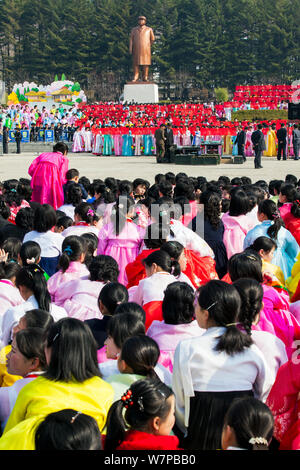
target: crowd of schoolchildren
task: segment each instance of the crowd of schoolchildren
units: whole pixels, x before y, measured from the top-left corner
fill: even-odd
[[[300,196],[299,181],[291,174],[282,180],[254,181],[247,177],[233,178],[222,176],[213,181],[180,173],[157,174],[153,183],[140,178],[131,181],[108,177],[91,180],[68,168],[67,147],[59,142],[51,154],[42,154],[29,168],[30,178],[2,181],[0,200],[0,421],[1,427],[0,450],[270,450],[275,451],[300,449],[300,369],[298,355],[300,335]],[[48,188],[42,187],[48,177]]]

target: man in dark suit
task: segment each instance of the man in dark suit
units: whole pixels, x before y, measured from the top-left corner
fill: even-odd
[[[166,139],[165,134],[165,128],[166,128],[165,124],[161,124],[159,128],[155,131],[155,135],[156,147],[157,163],[162,163],[165,155],[165,143]]]
[[[246,133],[243,129],[242,126],[239,126],[238,129],[238,133],[236,137],[235,144],[237,144],[238,148],[238,155],[243,157],[243,161],[245,162],[246,161],[245,150]]]
[[[174,136],[170,121],[166,125],[165,135],[166,139],[165,144],[165,160],[166,162],[170,162],[170,148],[174,143]]]
[[[282,123],[276,134],[277,135],[278,143],[278,147],[277,160],[281,160],[281,153],[284,161],[285,160],[287,159],[286,154],[286,146],[287,140],[286,142],[287,136],[287,130],[285,127],[283,123]]]
[[[251,139],[253,146],[254,151],[255,153],[255,157],[254,161],[255,169],[263,168],[261,165],[261,161],[262,153],[265,149],[266,151],[266,146],[263,132],[262,131],[262,124],[258,124],[258,126],[257,130],[252,133]]]
[[[294,154],[294,160],[299,160],[300,141],[300,126],[299,126],[296,124],[294,124],[294,128],[292,134],[292,139]]]
[[[3,133],[2,137],[3,143],[3,154],[8,154],[8,150],[9,134],[9,130],[5,125],[3,128]]]
[[[22,135],[21,131],[19,127],[17,127],[14,134],[15,134],[15,138],[17,149],[17,154],[20,154],[21,152],[21,145]]]

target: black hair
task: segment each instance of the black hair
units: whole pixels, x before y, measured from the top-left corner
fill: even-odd
[[[232,281],[233,282],[241,278],[250,278],[255,280],[261,283],[263,282],[262,267],[262,260],[260,256],[255,250],[248,249],[243,252],[235,254],[229,259],[228,264],[228,269],[229,275]]]
[[[234,177],[233,179],[232,177],[230,184],[231,182],[231,185],[237,186],[241,186],[243,183],[241,178],[239,177]]]
[[[24,316],[26,324],[26,328],[39,328],[44,330],[48,330],[54,323],[54,320],[52,316],[49,312],[39,309],[34,309],[26,312]]]
[[[90,225],[92,224],[95,218],[95,211],[91,204],[89,204],[85,202],[82,202],[76,206],[74,211],[74,215],[77,215],[83,221],[89,224]]]
[[[224,418],[224,426],[228,425],[233,429],[238,447],[247,450],[268,450],[268,444],[272,439],[274,428],[274,418],[271,411],[267,405],[258,399],[251,397],[242,397],[234,400],[230,406]],[[268,442],[260,442],[257,438],[262,438]]]
[[[118,186],[119,194],[122,195],[131,195],[131,194],[133,191],[133,184],[131,181],[127,180],[121,180]]]
[[[65,382],[82,382],[95,376],[100,377],[100,372],[98,367],[97,352],[97,344],[89,326],[84,322],[75,318],[66,317],[61,319],[52,325],[48,332],[46,342],[46,346],[51,349],[51,355],[45,376],[49,380]]]
[[[66,272],[69,267],[71,262],[78,261],[80,260],[80,258],[85,251],[85,243],[83,239],[79,236],[72,235],[65,238],[62,245],[62,253],[60,256],[58,266],[63,272]]]
[[[200,203],[204,205],[204,218],[209,221],[213,229],[217,230],[220,226],[221,222],[221,198],[218,193],[211,191],[207,190],[200,194]]]
[[[161,247],[167,240],[167,235],[169,234],[169,230],[168,227],[164,227],[162,224],[158,223],[153,223],[149,225],[148,225],[145,232],[144,241],[145,246],[149,249],[156,249]]]
[[[21,208],[18,212],[16,216],[15,221],[16,226],[17,226],[23,229],[27,232],[31,231],[33,230],[34,220],[34,210],[30,207],[24,207],[26,208]]]
[[[143,335],[145,334],[145,325],[137,316],[130,313],[120,313],[110,317],[107,327],[107,335],[113,338],[114,342],[117,347],[121,349],[125,341],[132,336]]]
[[[22,266],[26,266],[30,264],[38,264],[39,261],[41,256],[41,250],[40,246],[37,242],[31,241],[29,241],[22,244],[19,255],[22,261]]]
[[[281,185],[280,192],[282,195],[286,197],[287,201],[288,202],[292,202],[294,201],[296,196],[297,196],[297,191],[295,185],[290,183],[285,183]]]
[[[300,194],[299,189],[295,194],[294,199],[292,203],[291,209],[291,213],[294,217],[299,218],[300,218]]]
[[[28,202],[32,201],[31,200],[33,190],[32,189],[30,180],[24,178],[20,178],[19,183],[17,187],[17,192],[21,195],[22,199]]]
[[[81,235],[79,237],[83,239],[85,247],[85,257],[84,262],[88,268],[94,257],[94,254],[97,249],[98,245],[98,238],[96,234],[92,232],[88,232]]]
[[[64,230],[73,225],[73,219],[71,217],[64,215],[62,216],[57,218],[56,225],[58,228],[62,226],[64,229]]]
[[[276,242],[272,239],[268,237],[265,236],[261,236],[257,238],[249,248],[259,253],[260,250],[262,250],[267,253],[269,253],[274,247],[276,250],[277,246]]]
[[[53,451],[74,450],[78,451],[95,450],[102,450],[101,435],[100,430],[96,421],[93,417],[78,411],[71,409],[65,409],[51,413],[46,416],[42,422],[37,427],[35,435],[35,450],[40,451]]]
[[[177,281],[168,285],[164,293],[164,298],[162,304],[162,311],[164,322],[167,324],[174,324],[172,325],[191,323],[194,318],[194,300],[195,298],[194,291],[191,286],[184,282]]]
[[[12,261],[7,261],[9,262],[1,262],[0,265],[0,279],[6,279],[11,280],[16,277],[18,272],[21,270],[21,266],[16,262]]]
[[[163,196],[172,197],[173,193],[173,187],[171,182],[166,180],[162,180],[159,185],[159,191],[162,195]]]
[[[125,195],[118,197],[118,198],[112,210],[111,216],[111,220],[113,223],[114,227],[114,231],[117,236],[121,233],[125,225],[127,215],[131,208],[135,207],[135,202],[133,198],[130,196]]]
[[[24,329],[17,332],[15,337],[17,346],[22,355],[28,359],[39,358],[40,367],[43,371],[45,369],[47,364],[44,349],[44,329],[39,328],[35,327],[34,328],[28,327]]]
[[[32,292],[38,304],[39,309],[44,310],[48,312],[50,311],[51,299],[50,295],[47,289],[47,285],[46,280],[44,276],[44,271],[37,264],[32,264],[21,268],[16,277],[16,287],[24,286]]]
[[[240,323],[242,324],[249,335],[251,335],[251,328],[254,321],[259,314],[262,309],[263,305],[263,299],[264,293],[262,285],[257,281],[253,279],[245,278],[241,278],[233,283],[234,287],[238,290],[241,300],[241,306],[240,313],[238,318]]]
[[[105,451],[111,451],[116,449],[122,442],[125,438],[125,434],[128,428],[141,431],[146,430],[149,420],[158,416],[162,419],[166,418],[170,411],[170,404],[167,400],[173,393],[171,389],[159,380],[147,379],[134,382],[130,388],[133,405],[128,407],[123,415],[124,403],[121,399],[113,403],[108,413],[106,424],[107,431],[104,448]]]
[[[89,193],[90,186],[90,182],[89,178],[85,177],[87,176],[83,176],[79,178],[78,182],[83,186],[87,193],[88,191]]]
[[[17,261],[21,249],[22,243],[23,242],[19,239],[14,237],[10,237],[3,241],[1,245],[2,250],[3,250],[8,254],[7,261]]]
[[[66,199],[65,203],[73,205],[75,207],[81,203],[83,197],[82,192],[82,190],[80,184],[76,184],[75,182],[69,185],[67,189]]]
[[[90,274],[90,281],[101,281],[105,283],[112,282],[114,283],[118,281],[119,272],[119,268],[118,264],[116,260],[110,256],[106,255],[98,255],[92,259],[88,267]]]
[[[35,210],[33,227],[36,232],[42,233],[46,232],[52,229],[56,224],[57,220],[57,216],[55,211],[53,207],[49,204],[45,204],[41,205],[38,205]]]
[[[65,178],[70,181],[71,180],[75,178],[75,177],[79,177],[79,171],[76,169],[69,169],[66,173]]]
[[[155,251],[142,261],[145,267],[151,267],[154,263],[158,265],[162,270],[174,275],[176,277],[180,275],[180,267],[178,261],[174,260],[172,260],[171,256],[165,251],[160,249],[160,250]]]
[[[176,182],[176,178],[174,173],[172,172],[167,172],[165,175],[165,177],[166,181],[170,181],[172,185],[174,185],[175,187]]]
[[[117,306],[115,313],[116,314],[129,313],[127,314],[136,315],[145,325],[146,315],[145,311],[142,306],[134,302],[124,302]]]
[[[236,217],[242,215],[244,215],[248,213],[250,208],[247,194],[242,190],[238,188],[232,191],[231,190],[231,195],[229,209],[229,215],[232,216]]]
[[[7,204],[3,195],[0,195],[0,215],[3,219],[7,220],[9,218],[10,214],[10,209]]]
[[[231,356],[237,353],[242,352],[253,344],[252,340],[249,334],[243,332],[238,329],[236,324],[240,315],[241,300],[237,289],[232,285],[222,281],[216,280],[212,280],[207,283],[198,289],[198,302],[201,308],[209,311],[209,318],[213,320],[216,325],[226,327],[225,332],[219,337],[215,350],[221,352],[223,351]]]
[[[126,364],[132,369],[132,373],[151,378],[158,378],[158,377],[154,369],[158,361],[160,354],[160,350],[158,344],[151,338],[145,335],[130,336],[123,344],[120,355],[120,359],[125,361]]]
[[[282,185],[285,182],[282,180],[271,180],[269,183],[269,193],[274,196],[276,195],[275,192],[276,189],[277,195],[280,193],[280,189]]]
[[[155,184],[159,185],[161,182],[165,180],[165,175],[161,173],[157,173],[159,174],[156,174],[154,178],[155,182]]]
[[[59,152],[60,152],[64,155],[65,153],[68,154],[69,149],[67,144],[63,142],[59,142],[54,145],[53,150],[54,153]]]
[[[181,180],[178,180],[174,189],[174,198],[180,196],[185,196],[189,201],[194,200],[195,200],[195,190],[194,186],[189,180],[185,181]]]
[[[269,199],[266,199],[258,204],[258,214],[259,214],[263,213],[267,218],[269,220],[273,222],[273,224],[268,228],[267,233],[271,238],[276,240],[279,231],[284,225],[284,223],[281,217],[276,205],[275,202]]]
[[[181,255],[184,251],[184,247],[180,242],[173,240],[175,241],[168,241],[162,245],[160,250],[164,251],[169,254],[173,263],[173,274],[174,276],[178,276],[180,274],[181,270],[180,266],[178,261]]]
[[[118,282],[110,282],[103,287],[100,292],[98,300],[98,304],[101,301],[108,311],[110,315],[114,315],[117,306],[124,302],[128,302],[129,295],[128,291],[124,285]]]
[[[296,176],[291,174],[287,174],[285,178],[285,182],[293,185],[296,187],[297,185],[298,180]]]

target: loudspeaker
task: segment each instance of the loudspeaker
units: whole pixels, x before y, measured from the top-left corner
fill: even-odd
[[[300,102],[299,104],[293,103],[289,103],[288,106],[288,119],[291,120],[296,120],[300,119]]]

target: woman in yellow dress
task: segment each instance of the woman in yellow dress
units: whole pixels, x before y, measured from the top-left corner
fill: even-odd
[[[276,128],[273,124],[272,126],[269,126],[269,129],[267,133],[266,140],[266,149],[264,153],[265,156],[273,157],[277,156],[276,136]]]
[[[51,327],[47,336],[45,351],[47,362],[47,371],[42,375],[25,386],[20,392],[2,435],[0,439],[0,450],[35,450],[35,434],[37,427],[45,418],[48,414],[67,408],[72,408],[93,417],[96,421],[101,432],[105,424],[108,411],[113,401],[114,392],[112,387],[101,378],[97,360],[97,346],[90,329],[83,321],[68,317],[60,320]]]

